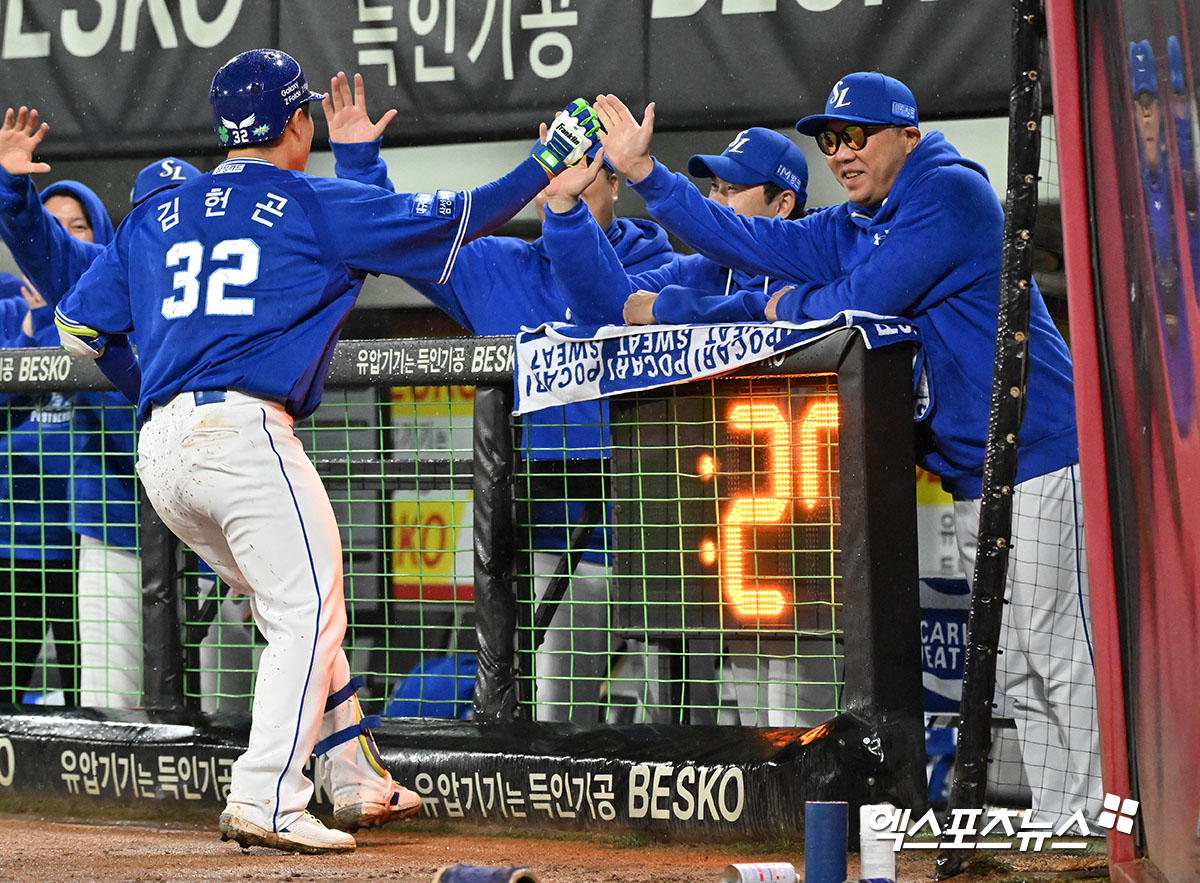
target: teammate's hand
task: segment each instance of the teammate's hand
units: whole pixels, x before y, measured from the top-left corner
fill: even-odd
[[[629,295],[623,307],[623,317],[627,325],[644,325],[657,324],[657,320],[653,314],[653,306],[659,294],[652,292],[640,290]]]
[[[564,169],[577,163],[591,146],[601,126],[594,110],[584,99],[574,99],[564,111],[560,112],[542,134],[542,139],[534,145],[531,154],[552,178],[561,173]]]
[[[546,204],[549,210],[557,214],[565,212],[574,207],[582,193],[595,181],[603,167],[604,151],[602,147],[597,150],[595,157],[589,163],[586,157],[574,165],[565,169],[551,180],[543,192],[546,197]]]
[[[23,277],[20,291],[21,295],[26,302],[29,308],[22,321],[22,330],[25,335],[32,338],[35,333],[33,320],[33,310],[47,306],[47,303],[29,279]],[[52,321],[52,316],[46,322]]]
[[[33,284],[28,278],[22,278],[23,283],[20,290],[22,296],[31,309],[35,309],[43,307],[48,304]]]
[[[650,153],[650,144],[653,133],[655,114],[655,102],[648,103],[641,124],[637,122],[625,104],[613,94],[598,95],[594,107],[603,127],[599,137],[607,152],[609,160],[630,182],[638,182],[653,170],[653,162]]]
[[[372,142],[381,138],[386,127],[397,114],[396,109],[390,109],[375,123],[371,123],[366,107],[365,91],[361,74],[355,73],[353,93],[345,72],[340,71],[330,80],[330,89],[322,101],[322,105],[328,125],[330,141],[338,143],[351,143]]]
[[[777,306],[780,299],[786,294],[794,289],[795,285],[787,285],[782,287],[771,296],[765,307],[764,313],[767,320],[772,322],[778,321],[777,310]]]
[[[25,175],[50,171],[50,167],[47,163],[33,161],[34,152],[49,131],[49,126],[44,123],[39,124],[38,110],[22,106],[15,114],[11,107],[6,109],[3,125],[0,129],[0,166],[10,175]]]

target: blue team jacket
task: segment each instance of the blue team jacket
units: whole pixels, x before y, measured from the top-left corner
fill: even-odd
[[[659,323],[732,322],[761,320],[766,302],[781,283],[765,275],[722,266],[702,255],[677,255],[661,266],[642,271],[627,267],[605,233],[600,230],[582,200],[563,214],[546,211],[542,240],[544,252],[548,255],[574,322],[584,325],[624,324],[622,310],[629,293],[640,290],[658,292],[652,312]]]
[[[405,280],[475,335],[516,335],[523,326],[534,327],[548,321],[568,320],[567,297],[555,278],[544,237],[531,243],[514,237],[490,236],[463,245],[448,280],[439,284],[409,278]],[[521,449],[527,459],[555,461],[609,457],[608,402],[603,400],[568,404],[527,415],[523,427]],[[646,220],[617,218],[602,234],[621,265],[635,274],[660,266],[675,256],[663,229]],[[333,145],[338,176],[391,188],[376,144]],[[543,525],[573,524],[584,503],[573,502],[565,515],[560,506],[544,501],[535,508],[534,518]],[[539,528],[534,539],[537,549],[555,552],[567,548],[568,530],[560,528]],[[597,533],[592,542],[593,551],[603,548],[606,539]],[[599,555],[587,554],[588,560],[599,560]]]
[[[10,176],[0,168],[0,234],[20,266],[52,308],[97,257],[114,235],[113,227],[101,200],[87,187],[74,181],[61,181],[50,185],[39,195],[29,176]],[[71,522],[76,532],[115,546],[137,549],[138,516],[135,471],[135,416],[126,399],[118,392],[79,392],[72,395],[73,455],[68,473],[71,481]],[[56,193],[69,194],[82,201],[94,229],[95,243],[82,242],[69,235],[57,220],[42,209],[42,200]],[[40,339],[38,345],[58,347],[57,332]],[[62,461],[56,458],[46,464],[57,468]]]
[[[11,428],[0,437],[0,558],[23,560],[69,560],[73,554],[74,536],[70,526],[69,479],[71,472],[71,401],[58,393],[48,393],[20,406],[13,395],[6,397],[12,418]],[[46,346],[51,335],[57,345],[57,334],[52,324],[44,324],[37,337],[28,337],[20,328],[28,307],[20,295],[15,298],[0,301],[0,347]]]
[[[687,179],[657,164],[651,174],[634,186],[658,220],[700,252],[721,263],[794,281],[797,287],[778,301],[779,318],[796,321],[824,318],[850,308],[909,318],[920,331],[933,400],[927,419],[918,425],[918,459],[958,499],[980,495],[990,396],[1002,250],[1003,213],[981,166],[964,158],[936,131],[925,136],[907,159],[883,205],[868,208],[847,202],[796,220],[745,218],[701,196]],[[1031,301],[1028,402],[1019,440],[1018,481],[1024,481],[1079,461],[1069,353],[1035,285]]]

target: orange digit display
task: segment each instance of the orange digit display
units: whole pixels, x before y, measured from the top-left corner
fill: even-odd
[[[809,510],[814,509],[820,500],[823,471],[821,465],[823,450],[818,433],[822,431],[827,433],[836,430],[838,425],[838,407],[836,399],[823,399],[812,402],[799,424],[798,443],[800,466],[799,472],[800,484],[800,498]]]
[[[730,600],[738,614],[749,617],[772,617],[781,614],[786,604],[784,593],[778,589],[757,584],[747,588],[743,550],[743,526],[779,523],[791,503],[791,427],[776,404],[750,402],[734,405],[730,413],[730,428],[750,433],[765,432],[770,434],[770,492],[767,496],[752,495],[735,498],[727,509],[721,528],[720,575],[723,594]]]
[[[724,507],[719,548],[710,540],[703,541],[698,550],[702,564],[719,563],[720,583],[723,596],[731,603],[737,616],[745,618],[772,618],[784,613],[788,595],[778,587],[766,585],[747,577],[744,530],[756,526],[788,526],[787,516],[794,498],[800,500],[810,513],[824,500],[823,493],[833,493],[828,469],[821,466],[829,456],[828,434],[838,429],[838,406],[836,398],[814,399],[793,427],[775,403],[742,400],[734,403],[729,412],[728,426],[730,430],[750,434],[752,445],[756,434],[767,435],[768,493],[736,496]],[[698,473],[703,480],[713,477],[717,470],[715,458],[705,453],[698,461]],[[797,477],[793,482],[793,443],[798,462]]]

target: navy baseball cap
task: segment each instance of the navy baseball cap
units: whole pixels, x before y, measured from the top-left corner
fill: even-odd
[[[1135,98],[1142,93],[1147,93],[1155,97],[1158,96],[1157,80],[1155,68],[1155,57],[1149,40],[1129,43],[1129,55],[1130,73],[1132,93]]]
[[[830,121],[841,121],[866,125],[880,125],[919,126],[917,107],[912,91],[899,80],[877,72],[857,72],[845,76],[835,84],[827,100],[824,114],[806,116],[795,125],[802,134],[815,136],[825,129]]]
[[[228,61],[215,73],[210,91],[214,130],[223,146],[231,147],[271,140],[282,135],[293,112],[306,102],[323,100],[324,95],[309,89],[303,70],[294,58],[281,50],[257,49],[241,53]]]
[[[188,162],[174,157],[166,157],[147,166],[138,173],[130,194],[131,207],[136,207],[159,192],[174,187],[200,175],[200,171]]]
[[[772,181],[786,190],[794,191],[801,206],[806,202],[806,187],[808,179],[807,163],[800,148],[787,136],[766,128],[754,127],[740,132],[720,155],[693,155],[688,162],[688,173],[694,177],[717,177],[736,185],[750,186]]]

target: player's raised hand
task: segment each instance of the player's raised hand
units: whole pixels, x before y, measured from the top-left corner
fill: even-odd
[[[367,112],[363,80],[360,74],[355,73],[353,91],[345,73],[340,71],[330,80],[330,89],[322,101],[322,105],[328,125],[330,140],[337,143],[373,142],[381,138],[386,127],[397,114],[395,108],[385,112],[378,122],[372,123]]]
[[[542,125],[540,141],[534,144],[531,154],[552,178],[579,161],[594,142],[600,123],[593,108],[580,97],[568,104],[565,110],[558,112],[549,127]]]
[[[642,122],[638,123],[626,105],[615,94],[598,95],[594,106],[603,128],[599,136],[614,167],[632,182],[640,181],[653,170],[653,161],[650,154],[650,144],[653,133],[655,114],[654,101],[647,105]]]
[[[570,210],[576,203],[583,192],[595,181],[603,167],[604,150],[601,146],[589,164],[586,156],[576,164],[565,169],[552,179],[543,192],[547,199],[546,203],[549,210],[557,214]],[[545,127],[543,123],[543,139],[545,136]]]
[[[653,306],[658,296],[658,293],[640,290],[629,295],[623,307],[623,317],[627,325],[641,325],[658,324],[653,312]]]
[[[46,123],[39,124],[38,110],[22,106],[15,114],[11,107],[6,109],[3,125],[0,129],[0,166],[10,175],[25,175],[50,171],[50,166],[43,162],[33,162],[33,154],[50,129]]]

